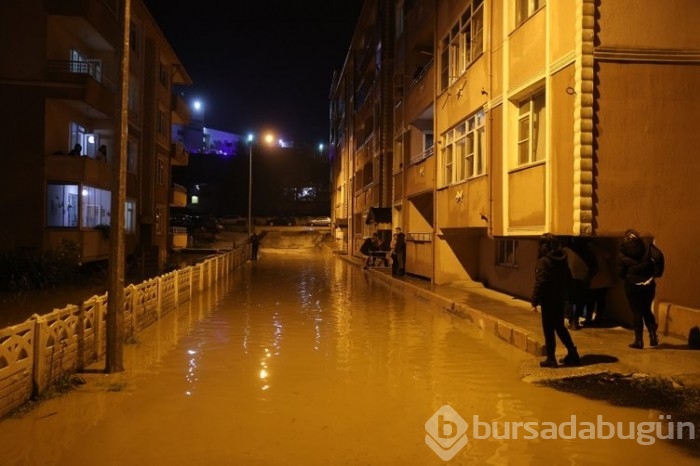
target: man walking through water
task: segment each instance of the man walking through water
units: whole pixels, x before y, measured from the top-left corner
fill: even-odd
[[[256,233],[254,231],[250,238],[251,249],[252,251],[251,260],[257,260],[258,251],[259,245],[259,239]]]

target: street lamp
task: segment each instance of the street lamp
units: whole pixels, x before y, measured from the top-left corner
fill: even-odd
[[[249,237],[253,234],[252,211],[252,184],[253,180],[252,175],[253,175],[252,168],[253,146],[254,136],[252,133],[248,135],[247,139],[249,147],[249,166],[248,199],[248,235]],[[269,133],[265,135],[264,140],[269,144],[274,143],[274,136]]]
[[[193,107],[196,112],[200,114],[201,128],[202,132],[201,133],[201,138],[200,142],[203,151],[206,152],[206,148],[207,144],[206,145],[205,124],[205,108],[203,103],[199,100],[195,100],[193,103]]]
[[[253,134],[249,134],[247,139],[249,147],[249,162],[248,199],[248,237],[252,236],[252,150],[254,137]]]

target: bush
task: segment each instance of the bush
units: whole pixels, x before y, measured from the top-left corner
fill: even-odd
[[[0,254],[0,289],[15,292],[51,288],[68,283],[75,279],[80,257],[78,244],[64,239],[58,249],[48,251],[42,254],[36,250],[20,249]]]

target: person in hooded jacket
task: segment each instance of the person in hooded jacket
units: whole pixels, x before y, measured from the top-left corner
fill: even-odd
[[[618,276],[624,280],[624,289],[627,300],[632,313],[635,339],[628,347],[636,349],[643,349],[644,345],[643,338],[643,331],[645,325],[649,333],[649,340],[650,346],[658,346],[657,330],[658,326],[652,311],[652,303],[655,296],[656,284],[654,278],[654,268],[650,256],[650,247],[646,245],[638,232],[630,228],[625,233],[617,256],[616,267]]]
[[[566,256],[559,241],[554,235],[547,233],[540,238],[537,262],[535,272],[535,281],[531,303],[534,312],[540,305],[543,331],[545,340],[546,359],[540,362],[540,367],[557,367],[557,361],[555,356],[556,346],[555,333],[567,349],[568,353],[560,362],[570,366],[580,365],[580,358],[571,336],[564,323],[566,303],[569,298],[569,292],[572,279]]]

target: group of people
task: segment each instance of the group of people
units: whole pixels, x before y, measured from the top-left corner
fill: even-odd
[[[543,367],[557,367],[559,363],[571,366],[581,365],[580,356],[565,323],[566,308],[570,306],[569,322],[571,328],[577,328],[574,324],[585,310],[587,322],[594,308],[597,316],[591,322],[602,318],[606,289],[611,285],[603,286],[593,285],[593,279],[602,266],[607,266],[606,256],[579,239],[565,245],[554,235],[548,233],[539,238],[538,255],[535,271],[535,281],[531,301],[533,312],[540,306],[543,332],[545,340],[546,357],[539,365]],[[618,277],[624,281],[625,294],[632,313],[635,339],[628,347],[641,350],[644,346],[643,336],[644,326],[648,329],[650,346],[658,346],[657,325],[652,310],[652,304],[655,294],[655,281],[663,272],[663,256],[655,245],[646,243],[636,230],[628,230],[623,237],[616,260],[616,270]],[[555,357],[556,336],[567,349],[567,355],[558,362]]]
[[[377,261],[386,266],[391,262],[392,276],[403,276],[405,272],[406,247],[405,236],[400,227],[397,227],[391,241],[388,245],[379,238],[379,234],[375,232],[371,237],[365,239],[359,250],[366,258],[364,270],[376,265]]]
[[[97,153],[95,154],[95,158],[104,162],[108,161],[107,160],[107,146],[103,144],[98,149]],[[82,156],[83,149],[81,144],[75,144],[73,148],[68,153],[68,155],[75,156]]]
[[[605,324],[605,305],[607,291],[613,282],[612,270],[609,264],[610,254],[595,243],[585,238],[576,237],[563,244],[563,250],[566,254],[567,262],[572,278],[569,300],[567,304],[567,316],[570,329],[577,330],[581,328],[581,319],[584,319],[584,326],[599,326]]]

